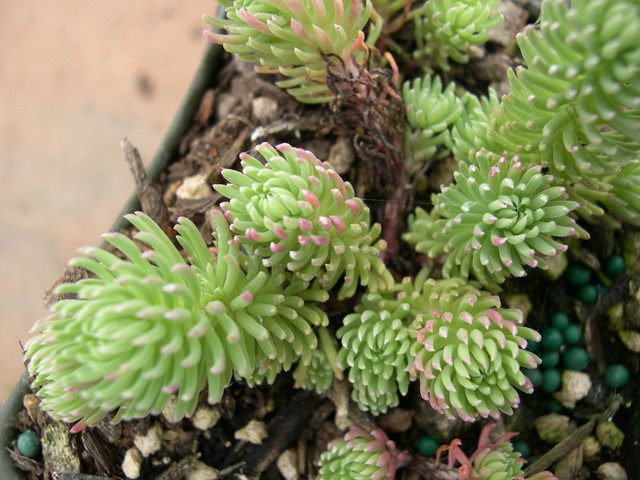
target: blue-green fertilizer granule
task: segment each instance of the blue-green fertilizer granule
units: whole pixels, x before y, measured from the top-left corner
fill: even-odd
[[[604,265],[604,273],[610,277],[616,276],[622,273],[625,269],[625,262],[623,257],[619,255],[613,255],[607,259]]]
[[[619,388],[623,387],[628,383],[630,376],[629,371],[624,365],[620,364],[616,364],[608,366],[604,373],[604,379],[606,384],[613,388]]]
[[[38,435],[30,430],[28,430],[18,435],[17,440],[17,446],[20,453],[25,456],[32,458],[38,455],[40,448],[40,439]]]
[[[430,457],[435,455],[440,443],[432,437],[428,435],[424,435],[416,441],[416,448],[420,454],[426,457]]]

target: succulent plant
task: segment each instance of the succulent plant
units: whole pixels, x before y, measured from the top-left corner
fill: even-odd
[[[218,0],[226,9],[226,19],[204,17],[207,23],[223,31],[207,31],[204,36],[262,72],[281,76],[275,83],[304,104],[332,102],[333,133],[352,137],[360,163],[372,169],[371,187],[387,195],[380,212],[389,249],[366,204],[330,165],[304,149],[265,143],[240,156],[242,171],[223,170],[227,184],[214,187],[229,200],[212,212],[213,246],[203,239],[195,224],[181,217],[175,242],[144,214],[127,215],[138,234],[106,234],[107,248],[88,248],[71,263],[88,271],[91,277],[60,286],[58,292],[72,296],[53,305],[52,313],[34,326],[35,335],[25,346],[26,362],[43,409],[57,419],[75,423],[73,433],[107,418],[114,422],[158,413],[175,400],[174,421],[193,413],[206,388],[208,402],[215,404],[233,379],[251,385],[274,381],[281,372],[293,369],[296,386],[324,392],[346,373],[352,386],[352,397],[359,407],[376,416],[399,404],[411,381],[418,380],[421,397],[445,417],[469,422],[513,413],[522,393],[533,391],[527,373],[542,361],[527,349],[527,342],[540,342],[540,334],[525,326],[522,311],[503,307],[494,292],[510,276],[522,277],[530,267],[546,268],[548,259],[567,248],[563,239],[589,236],[573,218],[595,216],[616,227],[622,221],[640,225],[640,0],[544,0],[540,21],[518,36],[519,49],[527,66],[507,73],[512,92],[499,101],[492,89],[485,98],[467,92],[457,97],[455,85],[430,74],[403,84],[404,114],[397,91],[398,65],[450,72],[454,62],[465,63],[501,21],[498,0],[426,0],[410,13],[411,0]],[[429,279],[426,270],[397,284],[381,258],[395,254],[410,182],[407,164],[441,158],[452,153],[460,166],[453,183],[434,196],[432,212],[417,209],[403,238],[418,251],[443,264],[442,279]],[[382,431],[352,428],[320,455],[320,480],[392,480],[406,457]],[[448,467],[458,466],[459,480],[520,480],[524,460],[512,449],[510,432],[491,442],[489,424],[481,433],[476,452],[467,458],[456,439],[437,452],[449,451]],[[339,301],[354,296],[360,286],[368,292],[339,306],[349,308],[335,336],[320,304],[335,287]],[[407,19],[414,22],[415,52],[403,51],[412,40],[405,35],[391,38]],[[555,480],[551,472],[540,472],[529,480]]]
[[[617,155],[636,157],[640,134],[640,83],[636,78],[640,65],[638,29],[640,25],[640,7],[637,2],[605,0],[572,2],[570,9],[564,0],[548,0],[543,3],[539,30],[529,26],[518,37],[518,44],[528,68],[519,68],[516,75],[510,71],[510,84],[514,92],[504,98],[500,113],[496,119],[497,135],[522,151],[522,155],[540,155],[542,161],[534,161],[548,166],[553,174],[564,171],[572,178],[579,178],[587,171],[612,173],[617,165],[609,157]]]
[[[309,151],[283,144],[276,147],[263,143],[255,148],[266,159],[266,165],[247,153],[240,154],[244,171],[224,170],[223,175],[231,184],[213,186],[231,201],[221,204],[231,222],[231,228],[238,236],[241,243],[254,254],[262,258],[264,265],[269,267],[282,266],[306,282],[318,278],[322,288],[329,289],[343,279],[339,294],[340,298],[352,296],[360,283],[373,291],[382,290],[393,285],[393,278],[378,255],[387,247],[383,240],[376,241],[381,231],[380,224],[370,225],[369,208],[355,195],[351,184],[344,181],[326,162],[322,162]]]
[[[177,420],[193,412],[203,385],[208,384],[208,402],[218,402],[232,377],[250,378],[266,358],[288,366],[296,359],[308,363],[318,342],[311,326],[327,324],[328,318],[312,301],[326,301],[328,294],[295,277],[288,279],[284,272],[271,272],[264,268],[258,258],[244,255],[230,233],[222,212],[213,211],[217,252],[213,256],[194,224],[186,218],[179,219],[177,239],[191,259],[187,262],[159,226],[142,213],[125,217],[139,230],[135,237],[149,248],[142,251],[134,241],[119,233],[106,234],[105,239],[123,255],[124,259],[101,248],[88,248],[83,251],[91,258],[76,258],[70,263],[86,269],[96,277],[60,285],[58,292],[76,294],[77,298],[57,301],[52,307],[52,314],[37,323],[34,329],[38,334],[26,343],[25,356],[44,409],[57,419],[77,423],[73,431],[98,422],[117,408],[113,422],[160,412],[174,394],[178,396],[174,416]]]
[[[501,24],[502,16],[496,10],[500,0],[427,0],[421,8],[413,12],[413,18],[415,25],[415,37],[417,46],[414,52],[414,57],[424,61],[423,67],[428,70],[435,66],[445,71],[450,70],[449,59],[462,64],[469,61],[468,50],[473,45],[483,44],[489,39],[488,30]]]
[[[432,258],[447,253],[443,271],[445,277],[467,277],[472,273],[484,286],[491,287],[503,282],[509,275],[520,277],[527,274],[523,266],[547,268],[546,259],[566,250],[566,246],[555,239],[565,237],[588,236],[568,214],[579,206],[576,202],[567,200],[564,187],[552,186],[552,177],[541,172],[540,166],[526,168],[516,156],[509,160],[479,151],[474,164],[459,163],[459,171],[454,173],[455,184],[442,188],[442,193],[433,196],[434,208],[430,215],[419,208],[409,221],[409,232],[402,237],[420,251]]]
[[[450,128],[463,112],[463,108],[459,98],[454,94],[455,84],[451,82],[444,90],[440,78],[426,75],[422,79],[418,78],[412,82],[408,81],[404,83],[402,92],[408,126],[406,130],[405,155],[412,155],[414,162],[423,162],[436,156],[438,147],[449,146]]]
[[[334,378],[342,379],[342,370],[337,367],[337,343],[334,337],[330,335],[326,328],[322,327],[319,330],[321,346],[313,351],[311,362],[307,364],[300,362],[293,373],[294,378],[296,382],[295,386],[309,390],[314,390],[319,394],[328,390],[332,385]]]
[[[452,151],[456,160],[470,164],[474,163],[477,153],[483,149],[494,152],[502,150],[502,146],[489,138],[489,134],[491,119],[494,112],[500,105],[500,101],[493,89],[489,89],[487,96],[479,97],[468,92],[464,93],[460,100],[463,106],[463,112],[456,120],[451,130]]]
[[[516,388],[527,393],[532,391],[531,383],[520,368],[534,368],[541,362],[537,356],[526,350],[527,340],[540,342],[540,335],[534,330],[523,326],[523,313],[516,309],[502,309],[499,298],[479,289],[459,278],[441,280],[425,279],[421,273],[412,284],[409,278],[405,280],[396,301],[410,305],[414,319],[410,327],[415,338],[411,348],[413,359],[410,372],[419,378],[421,395],[435,409],[452,419],[457,417],[469,422],[479,417],[499,417],[500,413],[511,414],[520,401]]]
[[[436,461],[439,461],[440,455],[448,449],[448,468],[453,468],[456,463],[460,464],[458,470],[459,480],[524,480],[524,473],[522,469],[525,461],[518,453],[513,451],[513,446],[509,441],[516,433],[510,432],[503,435],[493,443],[489,443],[489,434],[496,424],[491,423],[485,426],[480,435],[476,451],[468,458],[460,448],[461,442],[458,438],[453,440],[450,445],[444,445],[438,449]],[[558,480],[551,472],[543,471],[526,478],[530,480]]]
[[[221,44],[227,51],[236,55],[241,60],[260,64],[254,68],[260,73],[279,73],[288,78],[275,83],[300,101],[306,103],[319,103],[331,101],[333,96],[327,85],[327,69],[341,68],[340,61],[351,75],[358,76],[357,64],[365,59],[365,36],[362,30],[369,20],[372,8],[370,0],[341,1],[337,0],[299,0],[295,1],[277,0],[238,0],[234,1],[222,0],[221,4],[226,6],[226,20],[205,16],[204,21],[211,25],[226,30],[226,35],[204,30],[205,37],[213,43]],[[375,42],[375,38],[370,38],[369,42]]]
[[[640,41],[637,32],[640,27],[640,7],[637,2],[606,0],[571,2],[571,8],[562,0],[548,0],[543,3],[539,27],[529,26],[516,38],[527,67],[508,72],[511,93],[503,98],[502,103],[493,116],[488,134],[491,144],[484,147],[497,153],[518,154],[524,164],[542,164],[556,179],[555,183],[565,185],[571,199],[580,202],[579,214],[586,217],[605,215],[603,199],[610,199],[612,186],[602,178],[617,175],[626,163],[636,160],[640,141],[640,83],[636,74],[640,71]]]
[[[318,480],[393,480],[398,467],[404,459],[406,453],[398,451],[394,442],[390,440],[380,428],[369,433],[357,427],[352,427],[342,439],[336,440],[329,444],[328,449],[321,454],[319,475]]]
[[[618,218],[633,225],[640,226],[640,158],[623,166],[618,174],[612,175],[605,179],[606,183],[611,186],[610,196],[600,200],[606,208]]]
[[[411,3],[411,0],[372,0],[373,7],[376,13],[386,22],[390,20],[402,10],[407,7],[407,5]]]
[[[380,294],[367,294],[362,297],[362,303],[355,308],[355,312],[346,316],[337,334],[343,345],[338,354],[338,363],[344,369],[349,368],[349,381],[353,384],[352,398],[362,410],[369,411],[374,415],[385,413],[389,408],[397,406],[399,402],[398,393],[406,396],[411,378],[408,369],[411,359],[409,350],[412,343],[407,325],[411,319],[408,315],[410,311],[409,305],[402,303],[387,310]]]

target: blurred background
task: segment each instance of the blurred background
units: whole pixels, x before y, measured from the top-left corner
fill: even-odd
[[[23,371],[20,343],[29,338],[28,332],[35,320],[45,315],[42,299],[45,289],[59,277],[65,264],[82,245],[99,245],[100,235],[108,230],[133,190],[133,182],[120,147],[120,141],[125,136],[138,147],[145,163],[152,157],[186,92],[204,49],[202,14],[216,14],[213,0],[191,0],[187,2],[172,0],[57,0],[53,2],[42,0],[0,0],[0,261],[0,404],[4,400]]]

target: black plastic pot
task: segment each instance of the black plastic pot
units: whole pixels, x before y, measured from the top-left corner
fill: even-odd
[[[147,170],[147,174],[151,180],[157,180],[164,169],[177,155],[181,140],[191,124],[206,90],[215,84],[215,80],[222,65],[222,49],[220,45],[208,44],[200,64],[195,74],[185,98]],[[4,480],[25,480],[24,475],[16,469],[10,457],[7,449],[16,436],[16,432],[11,426],[15,421],[18,413],[22,407],[22,400],[29,387],[24,373],[0,411],[0,477]],[[140,209],[140,202],[138,196],[134,193],[127,202],[112,227],[110,231],[122,231],[127,225],[124,215]]]

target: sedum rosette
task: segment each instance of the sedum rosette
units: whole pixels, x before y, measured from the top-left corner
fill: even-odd
[[[499,107],[500,102],[495,91],[490,88],[487,96],[479,97],[466,91],[460,100],[464,107],[462,113],[455,122],[451,131],[452,151],[456,160],[471,164],[475,162],[477,153],[483,149],[490,151],[502,151],[501,145],[489,139],[490,124],[493,112]]]
[[[105,239],[123,255],[124,259],[100,248],[84,249],[90,258],[76,258],[71,263],[86,269],[96,277],[60,286],[58,292],[76,294],[77,298],[59,301],[52,306],[52,313],[33,327],[37,335],[26,343],[25,357],[43,408],[57,419],[78,423],[73,429],[97,423],[113,410],[117,410],[113,421],[142,417],[162,410],[172,396],[176,395],[175,420],[191,414],[196,407],[199,392],[207,385],[209,402],[218,402],[232,377],[250,378],[266,359],[286,366],[298,359],[308,363],[318,342],[311,326],[327,324],[328,320],[322,310],[306,301],[325,301],[328,294],[295,277],[288,285],[286,273],[266,271],[257,257],[247,257],[232,238],[223,215],[217,211],[213,213],[217,251],[213,256],[193,222],[183,218],[179,220],[177,239],[191,259],[187,262],[162,230],[147,216],[141,213],[125,217],[139,230],[135,238],[146,245],[145,251],[123,234],[111,233]]]
[[[320,339],[320,348],[314,349],[310,364],[300,362],[293,373],[296,387],[316,391],[319,395],[328,390],[332,385],[334,378],[343,379],[342,371],[337,364],[337,343],[335,338],[331,336],[326,328],[322,327],[318,329],[318,335]]]
[[[411,0],[371,0],[376,13],[386,22],[388,22],[396,16],[401,14],[404,9],[409,7]]]
[[[266,165],[247,153],[241,154],[243,171],[224,170],[223,174],[230,185],[214,185],[217,190],[231,201],[221,204],[231,222],[231,229],[238,235],[240,242],[254,254],[263,258],[264,265],[270,267],[283,266],[305,282],[318,278],[321,286],[327,290],[343,279],[343,283],[339,293],[340,298],[352,296],[360,283],[373,291],[382,290],[391,286],[394,281],[379,256],[386,247],[384,240],[377,240],[381,231],[379,223],[371,226],[369,209],[360,198],[355,197],[352,185],[343,180],[330,165],[319,160],[309,151],[283,144],[276,147],[264,143],[255,148],[266,159]]]
[[[408,328],[410,308],[408,304],[398,304],[388,310],[380,294],[365,294],[362,299],[362,304],[355,308],[355,312],[346,316],[337,334],[342,343],[342,348],[338,354],[338,363],[343,368],[349,368],[349,381],[353,384],[352,398],[362,410],[369,411],[374,415],[378,415],[399,404],[399,393],[406,396],[411,378],[408,372],[408,368],[411,361],[410,350],[411,340]]]
[[[637,33],[640,28],[640,5],[634,1],[604,0],[579,0],[571,2],[571,8],[564,0],[548,0],[543,3],[539,28],[527,27],[516,40],[528,67],[508,72],[512,93],[506,96],[495,120],[495,134],[504,144],[507,151],[515,152],[516,147],[525,161],[547,166],[552,174],[571,180],[599,173],[615,174],[620,162],[637,157],[637,145],[640,141],[640,81],[636,78],[640,67],[640,38]]]
[[[605,179],[606,183],[611,186],[611,195],[601,200],[608,210],[618,218],[636,226],[640,226],[640,158],[623,166],[618,174],[610,176]]]
[[[539,342],[541,336],[534,330],[523,326],[523,316],[521,310],[500,308],[500,299],[476,288],[459,278],[440,280],[423,280],[423,275],[419,275],[413,286],[407,279],[397,300],[409,304],[415,313],[415,320],[411,326],[415,340],[410,351],[414,358],[410,373],[419,377],[421,395],[435,409],[452,419],[457,417],[470,423],[479,417],[499,417],[500,413],[511,414],[520,401],[516,388],[530,394],[532,390],[531,381],[521,372],[521,368],[535,368],[540,361],[538,357],[525,349],[528,340]]]
[[[205,37],[213,43],[221,44],[227,51],[236,55],[240,60],[260,64],[254,68],[261,73],[278,73],[288,78],[275,83],[300,101],[306,103],[320,103],[330,101],[334,98],[327,85],[328,69],[342,68],[340,61],[353,76],[358,77],[358,62],[365,58],[364,35],[362,30],[369,20],[372,8],[370,1],[312,0],[240,0],[230,1],[224,0],[219,2],[226,7],[226,19],[204,16],[206,22],[227,32],[223,34],[205,31]]]
[[[458,480],[524,480],[523,466],[525,462],[518,452],[513,452],[513,447],[509,440],[518,433],[510,432],[503,435],[493,442],[489,442],[489,434],[496,424],[492,423],[485,426],[480,435],[476,451],[468,458],[460,448],[461,442],[458,438],[453,440],[450,445],[444,445],[438,449],[436,460],[438,462],[442,453],[448,450],[448,468],[453,468],[456,463],[460,464],[458,471]],[[530,476],[526,480],[558,480],[550,471],[543,471]]]
[[[336,440],[329,444],[328,449],[321,454],[318,480],[393,480],[397,469],[405,456],[405,452],[399,452],[394,442],[390,440],[380,428],[369,433],[357,427],[352,427],[345,435],[343,439]]]
[[[413,12],[415,25],[415,38],[418,46],[414,52],[414,57],[421,60],[425,59],[423,66],[427,71],[436,66],[445,71],[450,70],[449,59],[459,63],[467,63],[469,59],[468,51],[472,45],[482,45],[489,39],[488,30],[497,26],[501,23],[502,17],[496,10],[500,0],[427,0],[420,9]]]
[[[525,167],[516,156],[509,160],[481,152],[476,155],[476,163],[471,165],[459,162],[459,171],[454,173],[455,182],[433,197],[434,208],[430,215],[419,208],[409,221],[409,232],[402,237],[419,251],[435,258],[443,253],[447,254],[443,270],[444,277],[466,277],[472,274],[485,286],[493,286],[504,281],[510,275],[520,277],[526,274],[523,265],[547,269],[546,259],[566,250],[567,246],[555,238],[588,236],[568,214],[579,206],[576,202],[567,200],[565,189],[560,186],[552,186],[553,177],[543,174],[540,167]]]
[[[410,152],[415,162],[423,162],[435,157],[438,147],[450,146],[450,128],[463,112],[462,104],[459,98],[454,94],[455,84],[451,82],[444,90],[440,78],[428,76],[405,82],[403,86],[402,94],[408,126],[406,130],[405,151]]]
[[[640,141],[640,81],[637,74],[640,70],[640,37],[637,33],[640,28],[640,5],[634,1],[603,0],[585,1],[546,0],[543,4],[539,23],[528,27],[517,36],[518,45],[527,66],[508,72],[511,93],[505,96],[492,118],[488,135],[490,142],[484,147],[497,153],[517,153],[525,164],[540,164],[555,177],[555,183],[566,187],[570,198],[580,204],[577,213],[586,218],[600,217],[614,227],[616,222],[604,209],[615,194],[614,187],[608,180],[624,174],[623,165],[637,160]]]

